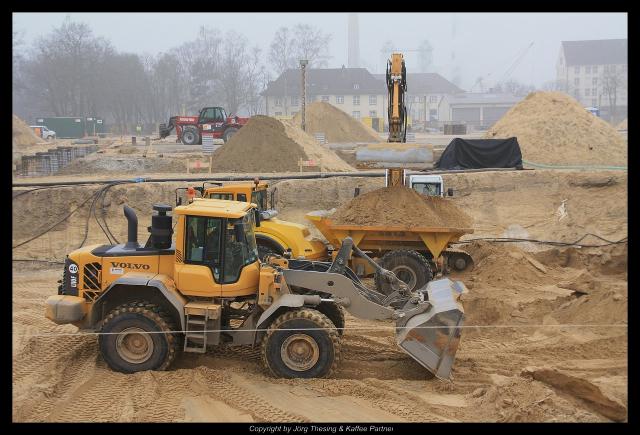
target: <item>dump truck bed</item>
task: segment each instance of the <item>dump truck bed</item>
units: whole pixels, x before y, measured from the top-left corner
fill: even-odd
[[[420,251],[428,250],[436,259],[448,245],[457,241],[465,234],[470,234],[475,231],[471,228],[435,227],[422,227],[384,226],[349,225],[339,225],[334,223],[329,216],[325,216],[314,214],[308,214],[304,217],[310,220],[329,242],[333,247],[340,246],[345,237],[351,237],[358,248],[369,251],[384,251],[404,249]]]

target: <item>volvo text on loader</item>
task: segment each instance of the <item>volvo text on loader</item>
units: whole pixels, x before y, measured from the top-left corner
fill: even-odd
[[[155,205],[149,239],[144,247],[137,243],[137,217],[132,209],[125,205],[124,212],[128,220],[128,240],[125,244],[88,246],[68,253],[58,294],[47,298],[45,316],[58,324],[72,324],[85,331],[97,331],[100,354],[112,369],[126,373],[167,369],[179,351],[203,353],[211,346],[260,345],[264,364],[274,376],[290,378],[327,377],[337,368],[341,354],[341,335],[345,327],[343,308],[354,316],[365,319],[394,320],[397,345],[439,378],[449,378],[465,317],[459,296],[466,290],[463,284],[445,279],[430,282],[426,287],[411,292],[392,272],[383,271],[396,290],[391,295],[384,295],[364,286],[347,265],[348,258],[353,254],[368,258],[349,238],[345,239],[333,262],[319,262],[270,256],[265,263],[259,262],[254,227],[260,225],[260,215],[251,203],[210,199],[195,199],[191,204],[176,207],[172,212],[177,219],[173,241],[174,224],[170,206]]]

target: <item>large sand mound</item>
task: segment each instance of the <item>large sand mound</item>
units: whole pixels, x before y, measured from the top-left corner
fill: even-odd
[[[421,195],[414,190],[403,186],[395,186],[380,189],[360,195],[341,207],[332,215],[332,219],[336,224],[349,225],[391,226],[416,227],[439,227],[468,228],[472,226],[472,219],[450,201],[444,198]]]
[[[44,141],[37,136],[36,136],[32,129],[21,119],[18,116],[14,115],[12,117],[12,128],[13,132],[12,139],[12,145],[15,151],[17,146],[18,147],[33,145]]]
[[[350,142],[380,142],[380,137],[375,131],[329,103],[321,102],[315,102],[306,107],[306,131],[310,133],[324,133],[327,141],[331,143]],[[293,119],[297,126],[301,124],[301,114],[297,113]]]
[[[213,153],[213,171],[220,172],[274,172],[299,171],[299,160],[315,160],[326,171],[352,171],[353,168],[328,149],[317,143],[314,138],[289,123],[279,121],[273,118],[258,115],[251,118],[247,124],[242,128],[223,146]]]
[[[624,120],[619,123],[616,127],[617,130],[627,130],[628,128],[628,119],[625,118]]]
[[[486,133],[487,138],[500,138],[517,137],[524,159],[537,163],[576,165],[586,164],[605,165],[627,165],[627,146],[625,140],[610,124],[586,111],[577,101],[564,93],[556,92],[535,92],[513,107]]]

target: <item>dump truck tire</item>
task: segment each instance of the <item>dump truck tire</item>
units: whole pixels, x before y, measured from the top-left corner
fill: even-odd
[[[192,126],[188,127],[185,127],[182,133],[181,139],[184,145],[197,145],[200,140],[200,135],[198,129]]]
[[[224,143],[227,143],[230,139],[238,130],[237,128],[233,127],[229,128],[228,128],[223,135],[223,139]]]
[[[328,317],[314,309],[303,308],[285,312],[274,320],[267,330],[262,342],[262,356],[265,367],[276,377],[287,378],[316,378],[329,377],[336,370],[341,354],[341,348],[338,332],[335,326]]]
[[[179,347],[179,333],[170,333],[177,329],[169,315],[161,310],[158,306],[142,301],[137,301],[118,306],[108,314],[102,323],[100,332],[105,334],[98,337],[99,348],[103,358],[110,368],[118,372],[129,373],[148,370],[166,370],[175,358]],[[128,335],[114,333],[129,331]],[[149,335],[142,332],[154,332]]]
[[[415,251],[405,250],[389,251],[380,259],[380,266],[395,273],[396,276],[408,284],[410,290],[416,290],[425,286],[433,277],[432,271],[428,260],[422,255]],[[388,295],[393,291],[389,282],[377,271],[375,277],[376,288],[383,294]]]

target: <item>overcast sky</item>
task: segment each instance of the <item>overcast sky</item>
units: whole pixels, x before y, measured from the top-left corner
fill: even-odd
[[[501,78],[521,53],[525,53],[510,77],[525,83],[538,86],[554,78],[560,41],[569,40],[627,38],[627,14],[620,13],[358,13],[361,64],[374,73],[382,73],[385,60],[379,53],[386,40],[393,40],[396,49],[404,51],[408,73],[418,66],[417,54],[409,51],[417,49],[422,40],[426,39],[432,44],[435,69],[448,79],[452,78],[454,68],[458,68],[464,89],[470,90],[480,75],[488,85]],[[70,13],[72,20],[87,23],[97,35],[108,38],[119,51],[156,54],[194,39],[201,25],[216,27],[223,31],[234,30],[245,35],[252,43],[262,48],[265,55],[273,35],[280,26],[292,26],[299,23],[311,24],[332,35],[329,67],[339,67],[347,64],[347,43],[348,13],[75,13]],[[67,13],[16,13],[13,18],[14,30],[20,31],[27,43],[61,25]],[[455,54],[456,64],[451,63],[452,50]],[[533,41],[533,47],[526,49]]]

